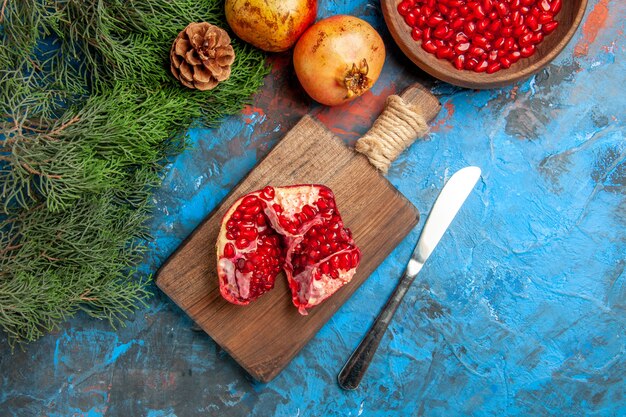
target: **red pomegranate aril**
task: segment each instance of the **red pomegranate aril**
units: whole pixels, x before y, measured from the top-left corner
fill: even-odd
[[[422,43],[422,48],[426,51],[430,53],[434,53],[437,51],[437,47],[433,42],[433,41],[429,39],[423,42]]]
[[[529,28],[533,31],[537,31],[540,26],[539,21],[538,23],[538,18],[532,15],[531,15],[526,19],[526,23]]]
[[[535,50],[535,46],[534,45],[531,45],[523,47],[520,49],[520,53],[522,57],[529,57],[534,54]]]
[[[491,23],[489,19],[485,18],[478,22],[476,29],[479,32],[483,32],[487,29],[490,24]]]
[[[455,41],[458,43],[462,43],[469,42],[469,38],[462,32],[460,32],[455,35]]]
[[[432,15],[428,18],[427,23],[430,27],[436,27],[441,23],[445,21],[443,17],[436,15]]]
[[[484,59],[478,63],[474,69],[475,72],[484,72],[488,68],[488,64],[487,60],[484,60]]]
[[[500,31],[502,27],[502,24],[500,20],[493,20],[489,26],[488,29],[489,32],[495,35],[497,35]]]
[[[454,65],[456,69],[460,70],[464,69],[465,59],[465,55],[457,55],[453,62],[453,66]]]
[[[466,34],[470,36],[473,35],[476,30],[476,25],[474,22],[468,21],[470,22],[466,22],[464,26],[464,31]]]
[[[531,33],[527,33],[529,34],[526,34],[519,39],[519,45],[523,47],[526,47],[532,44],[533,34]]]
[[[552,22],[545,23],[542,27],[542,32],[546,35],[550,33],[555,30],[558,26],[558,22],[556,21],[550,21]]]
[[[437,26],[433,32],[433,36],[440,39],[444,39],[448,31],[448,27],[444,25],[439,25],[441,26]]]
[[[411,4],[407,1],[403,1],[399,3],[397,7],[398,12],[401,16],[405,16],[409,11],[411,7]]]
[[[270,186],[266,186],[262,191],[261,193],[261,197],[265,200],[270,200],[274,198],[275,194],[274,188]]]
[[[465,68],[469,70],[473,70],[478,64],[478,60],[475,58],[471,58],[466,61]]]
[[[502,68],[506,69],[510,68],[511,64],[511,62],[509,58],[505,57],[500,57],[499,61],[501,65]]]
[[[520,38],[525,34],[529,31],[528,30],[526,27],[527,26],[520,25],[519,26],[515,26],[513,30],[513,36],[516,38]]]
[[[244,249],[248,247],[250,242],[246,239],[242,238],[240,238],[235,241],[235,247],[239,249]]]
[[[501,68],[501,64],[497,62],[496,62],[489,64],[486,70],[486,73],[491,74],[496,72],[500,70]]]
[[[538,33],[534,33],[533,36],[532,41],[531,39],[532,44],[537,45],[543,41],[544,37],[544,36],[542,32],[536,32]]]
[[[415,26],[418,16],[412,11],[407,14],[404,17],[405,22],[410,26]]]
[[[228,258],[232,258],[235,254],[235,248],[233,244],[231,243],[227,243],[224,247],[224,256]]]
[[[258,197],[256,196],[249,196],[245,198],[244,198],[240,206],[241,207],[245,207],[249,206],[258,202]]]
[[[508,15],[510,12],[509,8],[505,2],[500,1],[500,2],[497,3],[496,8],[497,11],[500,17],[504,17]]]
[[[422,30],[416,27],[414,27],[411,32],[411,35],[414,40],[417,41],[421,40],[422,38],[423,33]]]
[[[538,23],[543,24],[547,23],[553,20],[553,16],[551,13],[543,12],[545,13],[541,13],[538,18]]]
[[[506,40],[504,37],[500,37],[493,43],[494,48],[499,50],[503,48],[505,44]]]
[[[470,44],[469,42],[465,42],[463,43],[459,43],[455,45],[454,49],[457,54],[462,54],[466,52],[470,48]]]
[[[552,6],[548,0],[541,0],[539,3],[540,8],[544,11],[546,12],[551,11]]]
[[[444,46],[437,49],[436,56],[441,59],[450,58],[454,57],[454,54],[453,49],[447,46]]]
[[[487,49],[488,41],[484,36],[479,35],[475,35],[472,39],[472,44],[484,49]]]
[[[506,50],[510,50],[514,48],[515,44],[515,42],[514,38],[510,37],[508,37],[505,42],[504,46]]]
[[[521,57],[521,53],[518,51],[514,51],[510,53],[509,53],[508,57],[510,60],[512,64],[518,61]]]
[[[562,0],[552,0],[550,9],[551,11],[554,15],[558,14],[562,7]]]
[[[351,254],[351,268],[356,268],[358,265],[360,261],[360,252],[356,251],[353,251]]]
[[[471,46],[468,51],[470,57],[479,57],[484,53],[485,53],[483,49],[479,47],[475,46]]]
[[[464,22],[465,21],[461,18],[456,18],[458,19],[453,20],[451,24],[450,25],[451,29],[457,31],[463,28]]]

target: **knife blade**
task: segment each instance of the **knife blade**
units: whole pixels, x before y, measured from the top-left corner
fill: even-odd
[[[338,382],[341,388],[348,390],[356,389],[359,385],[394,314],[408,289],[443,236],[456,215],[475,186],[481,174],[480,167],[470,166],[457,171],[447,182],[438,196],[428,216],[418,241],[402,277],[372,326],[350,357],[338,375]]]

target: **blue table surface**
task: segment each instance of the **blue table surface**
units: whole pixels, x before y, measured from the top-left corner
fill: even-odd
[[[395,46],[385,28],[377,1],[320,1],[319,16],[348,13],[368,19],[384,36],[388,49],[384,72],[370,93],[342,108],[323,108],[306,97],[291,70],[289,54],[271,57],[274,68],[263,89],[241,115],[229,118],[217,129],[192,129],[190,133],[194,146],[171,162],[161,189],[155,194],[154,238],[142,269],[152,273],[239,181],[304,114],[311,113],[349,144],[368,129],[387,96],[418,80],[433,89],[444,105],[428,136],[412,145],[393,165],[387,177],[426,216],[440,188],[454,171],[469,164],[483,169],[483,178],[406,296],[359,390],[345,393],[335,383],[337,373],[379,311],[402,272],[424,221],[408,236],[275,380],[265,385],[254,381],[157,288],[154,297],[118,330],[80,315],[65,323],[60,330],[12,354],[2,338],[0,342],[0,416],[430,416],[626,416],[626,331],[626,238],[625,43],[626,2],[619,0],[591,0],[582,26],[564,52],[542,72],[517,85],[489,91],[466,90],[435,81],[412,65]]]

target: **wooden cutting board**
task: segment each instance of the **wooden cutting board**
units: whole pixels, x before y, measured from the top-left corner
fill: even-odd
[[[366,157],[353,151],[316,120],[306,115],[246,177],[235,187],[218,208],[205,219],[158,271],[156,284],[253,377],[266,383],[278,374],[400,242],[418,222],[419,216],[417,209],[371,166]],[[317,183],[329,186],[335,194],[338,208],[346,226],[352,230],[356,242],[362,252],[362,261],[353,280],[320,305],[310,310],[308,316],[301,316],[293,305],[285,276],[281,274],[276,280],[275,288],[248,306],[236,306],[225,301],[220,295],[217,278],[215,245],[222,217],[232,203],[244,194],[270,185],[274,186],[289,185],[300,183]],[[433,96],[419,88],[418,94],[425,94],[429,108],[426,112],[429,120],[439,111],[439,104]]]

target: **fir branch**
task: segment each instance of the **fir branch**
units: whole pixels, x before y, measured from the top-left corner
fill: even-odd
[[[135,270],[145,251],[146,225],[151,213],[151,191],[160,184],[164,160],[186,148],[184,132],[194,119],[213,127],[226,115],[238,112],[260,86],[268,71],[263,54],[235,40],[236,61],[233,65],[231,78],[209,92],[192,91],[182,86],[169,74],[168,51],[175,36],[191,21],[206,21],[226,27],[220,0],[23,0],[1,3],[0,32],[0,326],[6,333],[11,344],[35,340],[80,310],[117,326],[149,296],[149,280],[137,278]]]

